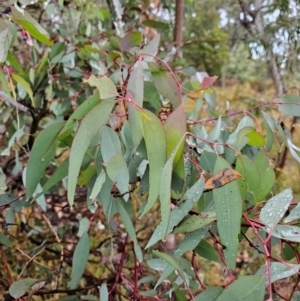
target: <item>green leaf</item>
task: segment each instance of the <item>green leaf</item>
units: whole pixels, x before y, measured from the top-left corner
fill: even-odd
[[[205,227],[205,228],[191,232],[186,234],[183,240],[178,244],[174,250],[172,250],[172,255],[176,261],[177,260],[181,258],[180,257],[184,255],[185,252],[193,250],[202,239],[207,232],[209,228],[210,227]],[[163,271],[159,279],[156,284],[156,286],[157,286],[163,282],[174,270],[175,269],[173,265],[167,264],[169,265],[163,267]]]
[[[270,273],[271,283],[268,282],[268,270],[265,265],[260,268],[256,273],[256,275],[264,275],[266,280],[266,286],[278,280],[283,279],[299,273],[300,267],[300,265],[288,263],[288,264],[283,263],[279,262],[271,262],[271,266]],[[256,276],[251,276],[254,277]]]
[[[39,193],[33,198],[36,199],[38,198],[46,192],[56,184],[60,181],[67,176],[69,163],[69,158],[66,158],[62,163],[55,171],[42,187],[43,188],[42,192]]]
[[[216,220],[216,213],[214,212],[203,212],[198,215],[190,215],[185,218],[174,230],[173,233],[185,233],[194,231],[202,228],[210,224]]]
[[[122,155],[120,139],[116,132],[109,127],[105,125],[101,131],[101,152],[104,163],[107,164],[113,156],[117,155]]]
[[[26,197],[29,198],[33,195],[40,180],[43,175],[45,170],[48,166],[56,150],[58,143],[56,140],[59,132],[65,123],[66,122],[58,122],[52,124],[40,133],[35,140],[29,159],[26,172]]]
[[[128,213],[125,209],[123,205],[120,200],[117,200],[117,210],[119,213],[121,217],[123,223],[132,241],[136,244],[138,244],[138,243],[135,230],[133,226],[132,221]]]
[[[253,203],[246,204],[249,206],[254,206],[256,201],[256,193],[259,193],[260,185],[260,175],[256,166],[252,161],[245,156],[241,155],[240,154],[237,158],[236,163],[236,171],[238,171],[242,176],[243,177],[237,179],[243,199],[248,201],[249,202],[251,201],[247,199],[247,192],[251,192],[255,198],[254,197]]]
[[[227,288],[223,292],[216,300],[219,301],[255,301],[263,301],[265,292],[265,286],[264,282],[265,278],[264,276],[245,276],[240,278],[233,283]]]
[[[11,247],[13,245],[11,241],[6,237],[8,236],[3,235],[5,234],[0,233],[0,245],[7,246],[7,247]]]
[[[242,200],[238,184],[236,180],[235,180],[219,188],[213,189],[213,193],[215,204],[216,211],[217,215],[217,223],[218,229],[222,244],[226,247],[224,250],[224,254],[228,267],[235,270],[236,256],[238,249],[238,235],[240,232],[240,227],[242,211]],[[227,161],[220,157],[218,157],[214,168],[214,174],[222,170],[227,168],[231,168],[231,166]]]
[[[50,61],[51,59],[51,64],[54,65],[58,63],[66,53],[66,46],[64,42],[56,42],[51,49],[51,51],[49,55]]]
[[[204,181],[201,177],[190,189],[188,189],[177,205],[171,212],[170,219],[167,232],[167,235],[171,233],[176,225],[185,217],[195,204],[200,198],[202,194],[204,187]],[[146,247],[147,248],[151,246],[160,240],[162,236],[162,223],[156,227],[156,228]]]
[[[101,102],[99,94],[99,92],[96,92],[96,93],[86,99],[72,114],[67,121],[60,133],[58,140],[62,140],[66,137],[70,135],[75,125],[79,123],[77,122],[84,117],[93,107]]]
[[[175,107],[179,106],[181,103],[181,91],[177,83],[174,78],[174,75],[173,75],[168,71],[164,69],[159,65],[155,63],[149,61],[148,65],[152,75],[152,80],[154,85],[159,93],[169,100],[171,104]]]
[[[77,235],[78,237],[82,237],[89,229],[90,225],[90,222],[88,218],[82,218],[79,223],[79,227]]]
[[[35,283],[39,281],[39,280],[32,278],[26,278],[13,282],[11,285],[9,289],[9,293],[13,298],[17,299],[25,295],[25,294]]]
[[[118,94],[117,90],[115,85],[111,79],[105,76],[100,78],[95,77],[95,75],[91,75],[88,80],[84,79],[83,81],[84,83],[88,83],[90,86],[95,87],[98,89],[100,96],[101,100],[110,99],[114,99]]]
[[[5,62],[8,52],[12,38],[12,36],[9,27],[6,28],[0,32],[0,63],[1,63]]]
[[[251,131],[245,135],[249,140],[247,141],[247,145],[258,147],[263,147],[265,143],[265,140],[263,136],[258,133],[254,130],[255,131]]]
[[[226,142],[238,151],[242,149],[245,145],[246,143],[244,138],[243,141],[238,140],[238,135],[241,130],[245,127],[254,127],[254,123],[253,120],[248,116],[244,116],[240,121],[234,132],[230,134]],[[226,147],[225,152],[226,158],[229,163],[233,163],[235,160],[235,154],[231,149],[227,148]],[[240,136],[243,137],[243,135]]]
[[[163,168],[166,161],[166,138],[164,129],[159,119],[152,113],[144,109],[143,109],[140,117],[142,120],[143,129],[143,133],[146,145],[150,171],[149,174],[149,183],[150,189],[147,203],[143,211],[143,215],[150,210],[159,196],[160,186]]]
[[[274,228],[279,222],[284,215],[293,199],[293,195],[291,189],[286,189],[281,192],[270,199],[261,210],[260,213],[259,218],[261,222],[265,225],[270,228]]]
[[[22,68],[22,67],[19,60],[18,60],[14,54],[9,51],[7,55],[7,60],[13,67],[18,73],[18,75],[22,76],[24,78],[28,78],[28,77]]]
[[[210,173],[212,173],[214,172],[214,168],[216,163],[216,161],[218,157],[215,153],[211,153],[211,152],[204,151],[201,155],[200,160],[200,165],[202,168]]]
[[[275,127],[273,119],[268,114],[263,111],[261,111],[263,116],[263,120],[267,135],[266,148],[267,151],[270,151],[274,143],[274,129]]]
[[[298,203],[289,213],[289,215],[284,219],[284,223],[288,223],[292,221],[299,220],[300,218],[300,203]]]
[[[275,174],[272,168],[269,164],[268,158],[264,152],[265,151],[261,151],[261,152],[257,154],[253,161],[260,175],[260,184],[256,191],[255,195],[257,203],[258,202],[264,200],[265,198],[270,192],[275,182]]]
[[[289,244],[285,243],[281,253],[283,258],[285,261],[289,261],[293,259],[296,255],[294,249]]]
[[[219,257],[220,258],[218,253],[215,249],[215,248],[210,245],[206,240],[201,240],[201,241],[195,249],[194,251],[200,256],[206,259],[213,261],[219,261]]]
[[[74,199],[75,190],[78,176],[84,155],[92,141],[106,123],[113,108],[116,102],[113,101],[104,101],[99,104],[93,107],[86,115],[83,119],[79,127],[75,137],[73,141],[70,153],[69,161],[68,184],[68,199],[71,206],[73,205]]]
[[[42,34],[36,27],[35,25],[28,21],[16,18],[12,18],[12,20],[16,23],[20,25],[33,37],[37,40],[44,44],[48,46],[52,46],[54,44],[49,39],[47,35]]]
[[[278,225],[273,228],[265,227],[263,230],[275,237],[285,240],[293,242],[300,242],[300,237],[299,235],[300,231],[300,227],[296,226],[284,225]]]
[[[223,291],[224,289],[221,287],[212,287],[207,289],[203,292],[196,296],[195,297],[195,301],[216,301],[218,297]]]
[[[140,50],[140,52],[142,55],[145,54],[144,57],[145,61],[153,61],[155,56],[157,55],[160,41],[160,34],[156,34],[156,35],[144,48]]]
[[[205,102],[207,103],[207,111],[210,112],[214,110],[217,104],[216,95],[216,93],[214,92],[209,92],[211,93],[206,93],[204,94],[205,98]]]
[[[13,134],[10,138],[9,140],[8,147],[1,152],[1,155],[4,156],[9,156],[11,149],[16,143],[18,141],[23,137],[24,133],[25,125],[24,125],[15,132]],[[2,97],[1,93],[0,94]]]
[[[186,278],[183,271],[176,260],[172,257],[169,255],[165,253],[160,252],[155,250],[153,250],[153,252],[154,254],[168,263],[176,269],[183,280],[185,281]],[[157,288],[158,284],[156,284],[155,289]]]
[[[144,87],[144,73],[141,61],[137,61],[133,66],[133,70],[130,75],[127,88],[127,98],[131,99],[139,108],[143,107]],[[128,106],[129,122],[133,140],[135,147],[139,144],[143,136],[142,129],[139,118],[139,113],[134,105],[128,102]]]
[[[129,78],[127,88],[127,98],[131,98],[139,107],[143,107],[144,87],[144,71],[142,65],[142,63],[139,59],[132,67],[132,71]]]
[[[97,177],[93,187],[92,191],[90,195],[90,199],[95,199],[100,192],[103,185],[106,179],[106,174],[103,169],[102,169],[98,176]]]
[[[89,166],[81,172],[81,173],[78,179],[77,183],[79,186],[83,186],[88,184],[89,183],[96,172],[96,167],[94,165],[90,165],[92,166]]]
[[[159,111],[161,107],[161,103],[159,95],[155,87],[152,82],[148,81],[145,81],[144,84],[144,107],[145,107],[150,110],[157,114]],[[150,109],[153,108],[154,110],[154,111]]]
[[[217,121],[215,126],[212,132],[211,132],[207,138],[207,140],[212,141],[216,141],[219,137],[221,133],[222,125],[222,118],[223,117],[219,116],[218,121]]]
[[[259,147],[263,147],[265,143],[264,137],[257,133],[255,128],[250,126],[245,126],[247,127],[244,127],[239,131],[237,136],[238,144],[239,149],[242,149],[245,144],[252,146]]]
[[[142,25],[157,29],[164,30],[166,30],[170,28],[170,25],[168,23],[152,20],[146,20],[142,22]]]
[[[162,239],[163,239],[167,232],[170,218],[171,211],[170,207],[171,199],[171,189],[172,171],[174,159],[182,144],[182,140],[183,142],[185,138],[185,134],[179,141],[179,142],[173,151],[165,165],[162,172],[160,186],[160,194],[159,192],[161,207],[161,214],[162,224],[161,222],[162,230]]]
[[[36,39],[49,46],[52,46],[52,42],[48,39],[49,35],[44,29],[28,12],[16,6],[16,4],[15,3],[15,7],[11,6],[11,11],[13,16],[12,20],[23,27],[23,28],[29,32],[29,34],[36,38]]]
[[[68,283],[68,288],[73,289],[75,289],[81,278],[83,274],[88,260],[90,249],[90,242],[89,238],[88,233],[84,233],[79,240],[79,241],[76,247],[73,255],[72,264],[71,279]]]
[[[298,95],[290,94],[291,95],[286,95],[281,98],[282,104],[279,104],[279,109],[282,113],[283,114],[291,116],[300,116],[300,98]]]
[[[25,90],[28,94],[31,100],[33,108],[34,106],[35,108],[35,102],[33,97],[33,93],[31,88],[27,81],[25,80],[20,76],[14,73],[11,73],[11,75],[15,81],[21,85]]]
[[[186,116],[184,110],[182,106],[179,106],[171,113],[164,124],[164,128],[166,133],[167,151],[167,158],[169,158],[171,154],[178,145],[178,144],[181,140],[181,143],[174,158],[174,166],[176,166],[183,153],[185,140],[181,138],[185,135],[186,131]]]
[[[129,197],[128,191],[129,191],[128,187],[129,183],[129,175],[127,165],[122,155],[118,154],[113,156],[109,162],[108,162],[106,171],[110,179],[114,182],[120,193],[126,201]]]
[[[6,180],[6,176],[1,167],[0,168],[0,195],[5,194],[6,188],[7,190]]]
[[[120,46],[121,51],[126,51],[136,46],[140,46],[143,40],[143,37],[141,33],[137,31],[133,31],[128,33],[121,39]]]

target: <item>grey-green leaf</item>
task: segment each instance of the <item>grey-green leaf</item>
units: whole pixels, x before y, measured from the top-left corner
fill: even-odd
[[[100,301],[108,301],[109,299],[108,290],[106,282],[102,283],[102,284],[100,288]]]
[[[210,224],[216,220],[216,213],[214,212],[202,212],[198,215],[190,215],[185,218],[174,230],[173,233],[182,233],[191,232],[202,228]]]
[[[216,211],[217,215],[217,223],[218,229],[222,243],[226,247],[224,250],[224,254],[227,264],[229,268],[234,269],[236,261],[236,256],[238,249],[238,235],[240,232],[240,227],[242,211],[242,198],[240,193],[238,184],[236,180],[232,181],[219,188],[213,189],[213,193],[215,204]],[[220,171],[227,168],[231,168],[230,164],[227,161],[220,157],[218,157],[215,164],[214,173],[215,174]]]
[[[222,293],[224,289],[221,287],[211,287],[213,288],[209,288],[203,292],[196,296],[195,297],[195,301],[216,301],[218,296]]]
[[[80,239],[76,247],[73,255],[72,264],[71,279],[68,283],[68,287],[71,289],[75,289],[80,280],[82,275],[84,272],[87,263],[90,250],[90,242],[89,237],[87,232],[85,232]]]
[[[35,140],[30,156],[27,167],[26,176],[26,197],[28,198],[32,196],[35,191],[38,184],[41,178],[44,174],[45,169],[49,164],[56,150],[58,143],[56,140],[59,132],[63,126],[65,122],[58,122],[52,124],[40,133]]]
[[[292,221],[300,219],[300,203],[298,203],[297,206],[292,209],[287,217],[284,219],[284,223],[288,223]]]
[[[26,278],[14,282],[12,283],[9,289],[9,293],[13,298],[17,299],[23,296],[32,286],[33,285],[39,280],[31,278],[30,278]]]
[[[158,64],[150,62],[148,63],[152,76],[152,80],[154,85],[159,93],[169,100],[171,104],[175,107],[179,106],[181,103],[181,91],[174,78],[172,74],[163,68],[161,68]]]
[[[204,187],[204,182],[203,178],[200,178],[184,195],[178,203],[178,205],[171,211],[169,223],[168,228],[166,235],[170,234],[175,226],[185,217],[192,208],[195,203],[199,200],[202,194]],[[156,228],[149,241],[146,247],[147,248],[151,246],[160,240],[162,236],[162,226],[160,223]]]
[[[300,265],[293,264],[289,263],[273,262],[271,262],[271,266],[270,273],[271,283],[275,282],[275,281],[289,277],[298,273],[300,269]],[[265,286],[269,285],[268,280],[268,270],[267,270],[265,265],[264,264],[256,273],[256,275],[265,275],[266,279],[266,281]]]
[[[220,301],[263,301],[264,299],[265,288],[264,281],[265,280],[264,276],[246,276],[240,278],[223,291],[223,293],[215,300]]]
[[[121,147],[121,145],[119,137],[116,132],[111,129],[110,127],[106,126],[104,126],[101,132],[101,152],[104,163],[107,164],[114,155],[118,154],[122,154]]]
[[[100,130],[106,123],[113,108],[116,102],[113,101],[104,101],[92,108],[86,115],[83,119],[81,123],[74,139],[72,145],[70,153],[69,165],[68,180],[68,199],[71,206],[74,202],[74,197],[77,180],[84,155],[88,148],[90,144]]]
[[[262,223],[267,226],[271,228],[274,228],[278,223],[281,219],[287,210],[293,198],[293,195],[291,189],[286,189],[281,192],[275,196],[271,198],[261,210],[259,218]]]
[[[146,205],[143,211],[143,215],[150,210],[159,196],[160,186],[162,174],[163,167],[166,161],[166,137],[164,129],[159,119],[154,114],[144,109],[140,117],[142,119],[143,129],[143,133],[146,145],[147,153],[149,164],[150,169],[149,180],[149,185],[150,187],[148,200]]]

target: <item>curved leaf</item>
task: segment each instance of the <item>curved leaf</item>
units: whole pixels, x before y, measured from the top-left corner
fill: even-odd
[[[136,46],[140,46],[142,42],[143,38],[142,34],[140,32],[136,31],[133,31],[128,33],[121,39],[120,46],[121,51],[126,51]]]
[[[133,66],[133,70],[130,75],[127,88],[127,98],[129,98],[139,107],[143,107],[144,87],[144,72],[141,61],[137,61],[135,65]],[[132,139],[135,147],[137,147],[141,140],[143,136],[142,129],[139,118],[139,113],[134,105],[128,102],[128,112],[129,118],[128,118],[131,131]]]
[[[293,195],[291,189],[286,189],[281,192],[270,199],[262,209],[261,209],[259,218],[261,222],[265,225],[270,228],[274,228],[279,222],[284,215],[293,199]]]
[[[184,195],[178,203],[178,204],[171,212],[170,219],[167,232],[167,235],[171,233],[173,229],[188,213],[192,208],[195,203],[199,200],[202,194],[204,186],[204,181],[201,177],[190,189],[188,189]],[[162,223],[156,227],[156,228],[149,241],[146,247],[147,248],[151,246],[160,240],[162,236]]]
[[[111,99],[115,98],[118,94],[117,90],[115,85],[111,79],[105,76],[98,78],[94,76],[96,75],[91,75],[87,80],[83,80],[84,83],[88,83],[90,86],[95,87],[98,89],[100,96],[101,100],[110,99]]]
[[[77,124],[78,120],[82,119],[93,107],[101,102],[99,94],[99,92],[96,92],[91,96],[86,99],[72,114],[67,121],[60,133],[58,140],[62,140],[69,135],[73,131],[73,127]]]
[[[26,278],[13,282],[11,285],[9,289],[9,293],[13,298],[17,299],[23,296],[35,283],[39,281],[39,280],[32,278]]]
[[[71,289],[75,289],[83,274],[87,263],[90,250],[90,242],[89,237],[87,232],[85,232],[81,237],[76,247],[73,255],[72,264],[71,279],[68,283],[68,287]]]
[[[65,122],[58,122],[52,124],[40,133],[35,140],[30,156],[27,167],[26,174],[26,196],[27,198],[31,197],[35,190],[41,178],[44,174],[45,169],[49,164],[55,152],[58,142],[55,141],[59,133]]]
[[[148,65],[152,75],[152,80],[154,85],[159,93],[169,100],[171,104],[175,107],[179,106],[181,103],[181,91],[174,78],[172,74],[166,70],[165,70],[159,65],[155,63],[149,61]]]
[[[86,115],[83,119],[79,127],[75,137],[73,141],[70,153],[69,163],[68,180],[68,198],[70,205],[73,205],[74,199],[75,190],[78,176],[84,155],[88,148],[90,144],[97,134],[107,121],[110,114],[115,104],[115,101],[104,101],[94,107]]]
[[[150,210],[159,196],[160,186],[163,168],[166,161],[166,138],[164,129],[159,119],[152,113],[144,109],[142,112],[146,115],[144,117],[141,113],[140,117],[142,120],[143,129],[143,133],[146,145],[147,152],[149,164],[149,187],[150,185],[148,200],[146,205],[143,211],[143,215]]]
[[[223,291],[223,293],[215,300],[220,301],[244,301],[249,300],[262,301],[264,300],[265,288],[264,282],[265,278],[264,276],[245,276],[240,278]]]

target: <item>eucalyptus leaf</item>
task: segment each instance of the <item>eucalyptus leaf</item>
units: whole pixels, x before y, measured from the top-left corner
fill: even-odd
[[[73,289],[75,289],[80,280],[82,275],[84,272],[87,263],[90,250],[90,242],[89,238],[88,233],[85,232],[81,237],[76,247],[73,255],[72,264],[71,279],[68,283],[68,288]]]
[[[78,176],[84,155],[90,144],[95,137],[97,135],[108,119],[109,115],[115,104],[115,101],[104,101],[99,104],[93,107],[86,115],[82,121],[77,132],[73,141],[70,153],[69,163],[68,180],[68,198],[70,205],[73,205],[74,199],[75,190]]]

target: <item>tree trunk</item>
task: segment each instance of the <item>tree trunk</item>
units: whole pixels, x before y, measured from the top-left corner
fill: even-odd
[[[180,58],[182,57],[182,53],[181,48],[183,44],[183,36],[184,16],[184,0],[176,0],[175,14],[175,18],[174,37],[174,44],[176,48],[176,57]]]
[[[275,86],[276,86],[277,96],[281,96],[286,93],[286,91],[285,87],[280,68],[277,61],[272,48],[272,45],[268,45],[268,44],[265,37],[266,36],[265,31],[265,29],[261,12],[262,6],[262,0],[256,0],[255,3],[255,9],[256,13],[254,21],[255,26],[257,31],[260,38],[261,43],[263,44],[267,55],[267,60],[269,69],[271,73]]]
[[[262,13],[263,0],[254,0],[254,10],[251,10],[249,6],[243,0],[239,0],[239,3],[244,16],[242,21],[241,19],[241,24],[246,28],[248,32],[262,44],[265,49],[268,67],[271,73],[272,78],[277,92],[277,96],[281,96],[286,93],[285,85],[282,76],[281,72],[280,67],[276,59],[276,56],[273,51],[273,46],[266,34],[265,28],[263,20]]]

